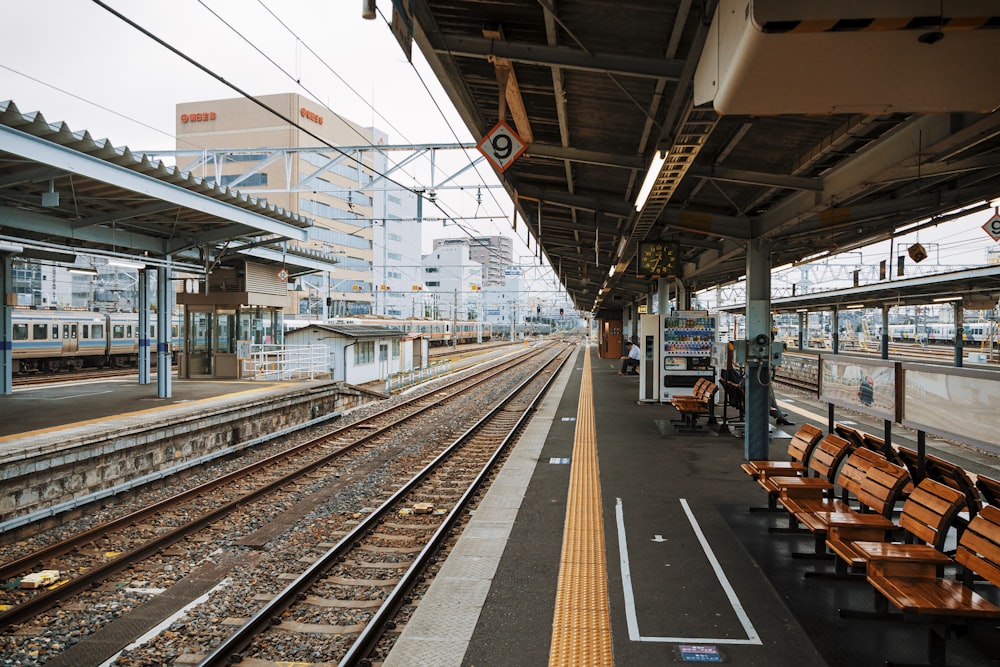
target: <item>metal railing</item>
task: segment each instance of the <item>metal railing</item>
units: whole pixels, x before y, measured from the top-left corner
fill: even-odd
[[[242,378],[267,381],[299,379],[312,379],[333,374],[332,358],[328,347],[323,345],[290,345],[252,344],[248,358],[241,359],[242,367]]]
[[[385,393],[388,394],[450,372],[451,370],[451,360],[442,360],[444,361],[434,362],[427,366],[406,371],[401,371],[390,375],[386,378],[385,389]]]

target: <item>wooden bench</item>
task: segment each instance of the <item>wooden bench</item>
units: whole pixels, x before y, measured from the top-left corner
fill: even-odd
[[[996,507],[1000,507],[1000,481],[982,475],[978,475],[975,484],[981,493],[985,502]]]
[[[826,544],[847,566],[856,571],[863,571],[871,558],[892,556],[901,560],[909,558],[918,560],[936,559],[939,564],[948,561],[946,556],[942,559],[945,541],[947,534],[964,502],[964,495],[953,488],[925,477],[915,488],[903,505],[898,527],[911,536],[918,543],[900,544],[885,541],[878,533],[896,528],[887,518],[882,526],[857,527],[848,522],[842,523],[830,522]]]
[[[671,400],[689,400],[696,399],[702,396],[705,389],[713,383],[706,378],[699,378],[692,388],[692,393],[685,395],[674,395]]]
[[[820,498],[831,494],[834,488],[834,481],[840,465],[846,456],[850,454],[852,447],[849,442],[834,434],[828,434],[814,447],[807,464],[807,469],[814,476],[785,476],[773,474],[758,478],[758,484],[767,491],[769,498],[769,507],[775,500],[794,498]]]
[[[670,402],[680,415],[681,419],[672,421],[677,432],[687,432],[692,433],[699,430],[698,419],[703,416],[708,417],[708,424],[715,423],[714,399],[718,388],[716,384],[707,380],[699,379],[692,394],[688,396],[673,396]]]
[[[863,539],[872,539],[888,540],[894,527],[890,518],[901,493],[910,480],[909,474],[905,468],[890,463],[880,454],[864,448],[854,449],[842,466],[836,482],[844,489],[840,498],[823,498],[818,500],[782,499],[782,503],[793,515],[795,519],[813,534],[815,542],[814,555],[825,555],[826,539],[831,526],[836,526],[842,530],[849,526],[865,531]],[[847,574],[847,569],[838,562],[837,576]],[[857,501],[858,509],[850,505],[850,495]]]
[[[928,623],[928,662],[932,665],[945,665],[946,642],[954,625],[986,620],[995,624],[1000,618],[1000,609],[972,588],[973,575],[978,575],[994,586],[1000,586],[1000,509],[988,505],[971,521],[959,540],[955,561],[963,567],[964,581],[939,578],[936,563],[921,563],[910,560],[901,561],[889,555],[871,554],[866,578],[879,594],[903,613],[904,619]]]
[[[965,514],[959,518],[966,523],[979,512],[981,504],[979,491],[967,472],[959,466],[933,455],[925,454],[924,475],[961,492],[965,497]],[[904,447],[896,447],[896,452],[899,457],[910,470],[915,483],[920,483],[918,452]]]
[[[791,438],[787,450],[789,461],[758,460],[744,462],[740,468],[755,480],[772,474],[789,475],[801,475],[806,473],[806,465],[815,445],[823,438],[823,432],[818,428],[809,424],[803,424]]]

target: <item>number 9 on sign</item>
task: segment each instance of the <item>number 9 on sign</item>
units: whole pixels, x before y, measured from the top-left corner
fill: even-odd
[[[506,170],[526,149],[526,144],[512,128],[501,120],[476,146],[495,168],[502,172]]]
[[[1000,215],[995,214],[983,225],[983,229],[992,237],[994,241],[1000,241]]]

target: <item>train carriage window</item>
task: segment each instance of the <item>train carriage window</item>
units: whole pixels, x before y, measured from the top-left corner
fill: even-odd
[[[44,324],[36,324],[38,323],[32,325],[32,338],[35,340],[44,340],[48,338],[48,325]]]
[[[104,326],[100,324],[95,324],[91,326],[92,330],[93,338],[100,339],[104,337],[104,331],[103,333]]]
[[[73,339],[77,339],[78,337],[78,325],[76,324],[71,324],[70,327],[70,338]]]
[[[59,326],[54,324],[51,328],[51,338],[54,339],[59,339]]]
[[[89,339],[90,329],[90,325],[84,323],[81,327],[81,339]]]
[[[112,327],[112,337],[116,339],[121,339],[125,337],[125,329],[124,325],[120,324],[114,324]]]
[[[126,330],[126,338],[132,338],[134,337],[133,333],[133,329],[132,325],[127,325]]]
[[[28,340],[28,327],[27,323],[15,323],[12,327],[12,340]]]

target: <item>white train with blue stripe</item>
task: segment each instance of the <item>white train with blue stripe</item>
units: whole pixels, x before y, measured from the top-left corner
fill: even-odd
[[[138,313],[102,313],[82,311],[52,311],[15,309],[12,313],[12,329],[11,344],[14,373],[47,372],[88,367],[137,367],[140,344]],[[151,317],[149,341],[151,357],[155,357],[156,341],[156,321]]]

